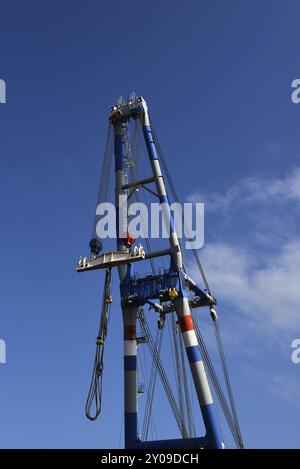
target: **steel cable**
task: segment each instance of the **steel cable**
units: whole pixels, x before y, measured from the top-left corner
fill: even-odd
[[[94,360],[94,364],[91,382],[85,408],[85,414],[88,419],[93,421],[97,419],[101,411],[102,397],[102,386],[104,362],[104,346],[107,333],[109,319],[110,305],[111,272],[111,269],[106,269],[105,284],[102,302],[101,315],[96,344],[96,351]],[[95,405],[95,411],[93,415],[90,412],[94,401]]]

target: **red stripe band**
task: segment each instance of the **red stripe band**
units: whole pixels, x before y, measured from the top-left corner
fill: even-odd
[[[181,331],[184,332],[192,330],[194,330],[193,320],[192,319],[191,315],[184,315],[186,316],[182,316],[179,318],[180,328],[181,326]]]
[[[136,326],[134,325],[126,325],[124,328],[124,340],[135,340],[136,338]]]

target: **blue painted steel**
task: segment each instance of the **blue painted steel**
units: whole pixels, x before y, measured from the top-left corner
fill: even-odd
[[[136,334],[136,309],[129,310],[123,309],[124,341],[124,403],[125,413],[124,420],[125,424],[124,428],[125,432],[125,447],[128,448],[133,447],[137,438],[137,357]]]
[[[123,170],[124,164],[124,156],[123,139],[122,134],[115,134],[114,146],[115,158],[115,172],[120,171],[118,170]],[[117,247],[122,246],[123,242],[120,235],[119,230],[119,205],[117,199],[116,201],[116,221],[117,243]],[[120,194],[116,194],[117,198]]]
[[[169,204],[168,197],[165,195],[160,195],[159,198],[160,203],[164,203]]]
[[[174,271],[167,270],[162,273],[159,273],[155,275],[150,275],[140,278],[134,275],[129,279],[125,278],[120,287],[121,292],[122,304],[126,304],[126,306],[140,306],[145,304],[150,299],[156,299],[160,298],[165,301],[169,301],[168,290],[171,288],[175,288],[179,291],[179,273]]]
[[[219,424],[215,410],[214,404],[210,404],[206,405],[202,405],[201,408],[202,415],[206,430],[206,435],[207,443],[210,448],[217,449],[222,449],[224,448],[223,444],[223,440]]]
[[[122,134],[117,134],[116,133],[114,142],[115,154],[115,171],[124,169],[123,168],[124,161],[123,148],[123,139]]]
[[[147,302],[150,306],[151,307],[155,309],[156,311],[160,311],[162,308],[161,306],[157,301],[149,299],[148,301],[147,299]]]
[[[188,297],[188,293],[185,280],[183,275],[182,271],[180,271],[178,272],[179,280],[179,286],[178,288],[179,292],[179,296],[186,297]]]
[[[126,277],[120,286],[122,303],[128,307],[133,306],[141,306],[148,302],[148,300],[160,299],[165,301],[169,300],[168,292],[169,288],[175,288],[179,293],[179,297],[184,296],[188,296],[183,275],[181,271],[177,271],[171,268],[172,269],[161,270],[155,274],[141,277],[135,274],[132,275],[132,264],[130,264],[131,267],[127,269]],[[200,306],[205,306],[210,304],[205,293],[200,290],[197,293],[200,298]]]
[[[207,296],[203,290],[196,284],[195,285],[191,284],[190,283],[190,287],[193,292],[200,297],[203,297],[204,300],[205,298],[208,306],[211,305],[211,301],[207,298]]]
[[[171,212],[169,203],[168,199],[166,195],[160,195],[159,198],[160,204],[166,204],[166,208],[168,212],[169,224],[170,229],[170,233],[175,233],[175,229],[173,217]]]
[[[174,439],[147,441],[137,441],[136,445],[136,449],[144,449],[148,450],[153,449],[196,449],[205,448],[207,444],[204,436],[200,438],[192,438]]]
[[[187,347],[186,350],[189,363],[191,364],[195,362],[199,361],[202,359],[200,349],[198,345],[194,345],[196,346]]]
[[[151,160],[157,160],[158,158],[157,152],[152,133],[151,127],[147,125],[144,125],[143,128],[143,132],[147,148],[149,156]]]
[[[124,356],[124,371],[136,371],[137,367],[137,359],[136,355],[132,356]]]
[[[125,442],[125,449],[132,449],[136,448],[137,440],[137,413],[125,412],[124,424]]]

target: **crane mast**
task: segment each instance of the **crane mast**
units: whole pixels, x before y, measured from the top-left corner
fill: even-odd
[[[195,327],[193,316],[191,309],[205,306],[209,308],[213,319],[216,320],[216,301],[207,289],[203,290],[188,274],[184,266],[182,249],[178,238],[162,171],[153,127],[150,121],[146,100],[133,94],[128,101],[120,100],[110,110],[109,123],[113,128],[114,140],[115,205],[116,209],[116,250],[101,254],[102,240],[93,239],[90,244],[92,253],[91,258],[80,258],[77,268],[77,272],[99,269],[106,269],[105,291],[102,306],[102,326],[105,322],[110,295],[109,291],[111,268],[117,267],[120,284],[120,293],[123,323],[124,355],[124,428],[126,449],[176,448],[210,448],[221,449],[225,446],[200,348],[199,335]],[[176,314],[194,387],[205,428],[205,436],[190,438],[183,430],[182,438],[165,440],[143,441],[138,432],[138,393],[139,385],[137,366],[137,347],[140,339],[137,335],[137,321],[145,328],[145,315],[142,309],[147,304],[159,314],[159,327],[163,327],[166,314]],[[133,247],[135,241],[128,231],[128,213],[127,202],[133,192],[141,188],[149,188],[149,184],[154,184],[156,197],[158,198],[165,225],[169,228],[169,247],[159,251],[145,252],[144,247]],[[127,169],[131,164],[131,149],[128,134],[128,123],[133,120],[139,121],[148,155],[150,171],[148,177],[127,182]],[[161,257],[169,258],[169,267],[163,271],[154,272],[150,275],[136,275],[133,271],[133,264]],[[102,330],[97,346],[102,347],[101,338]]]

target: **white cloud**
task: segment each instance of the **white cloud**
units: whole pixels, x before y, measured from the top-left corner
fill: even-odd
[[[214,192],[208,196],[195,192],[189,198],[189,200],[196,201],[204,201],[206,211],[224,213],[236,210],[243,206],[255,203],[279,202],[294,201],[300,202],[300,168],[296,168],[283,178],[266,179],[254,177],[246,178],[237,183],[223,194]]]
[[[235,307],[243,316],[264,333],[274,334],[276,327],[276,333],[288,332],[300,327],[300,239],[287,243],[280,252],[265,260],[263,266],[256,257],[244,248],[227,244],[209,244],[204,250],[201,257],[213,291],[219,300]],[[195,266],[192,273],[196,276]]]
[[[282,339],[284,335],[300,331],[300,236],[296,233],[300,225],[296,215],[292,209],[300,200],[300,167],[296,169],[283,178],[263,180],[259,178],[248,178],[239,182],[224,194],[217,194],[207,197],[206,208],[218,215],[213,243],[207,240],[204,249],[200,252],[204,267],[213,291],[220,303],[225,302],[241,313],[241,320],[245,320],[263,334]],[[294,201],[286,216],[275,208],[278,201],[288,202]],[[241,224],[246,236],[241,237],[237,234]],[[247,203],[251,218],[243,209]],[[197,274],[194,264],[192,268],[194,278]],[[225,228],[221,229],[225,219],[227,223]]]
[[[270,391],[272,394],[281,398],[292,404],[293,408],[295,408],[295,406],[299,407],[299,379],[292,377],[288,375],[275,375],[272,380],[270,386]]]

